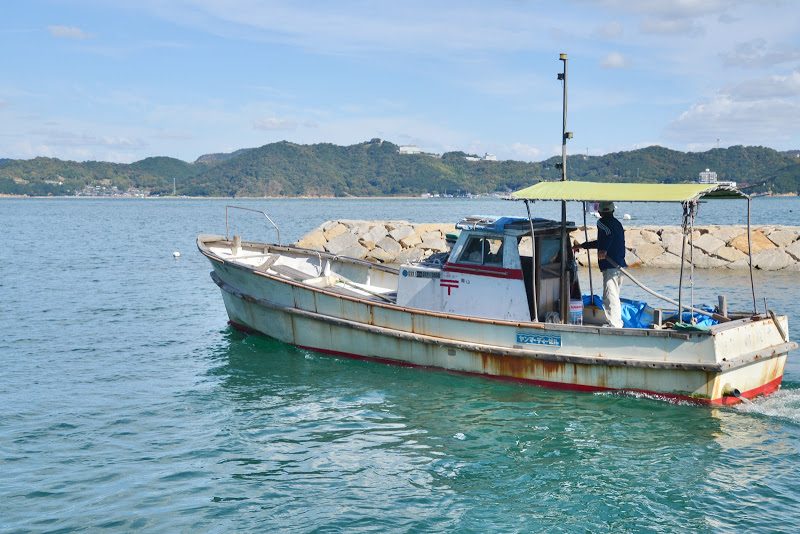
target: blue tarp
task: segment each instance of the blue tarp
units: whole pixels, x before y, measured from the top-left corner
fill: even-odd
[[[692,312],[684,311],[682,314],[680,322],[687,324],[692,324],[693,317],[696,325],[709,327],[718,324],[718,321],[711,317]],[[677,314],[677,310],[672,310],[668,312],[664,311],[664,321],[668,320],[674,322],[678,319]],[[716,312],[715,308],[713,308],[707,305],[700,305],[695,307],[710,312]]]
[[[621,298],[622,318],[624,328],[648,328],[653,324],[654,318],[653,314],[654,310],[648,306],[646,302],[623,298]],[[690,324],[694,315],[695,323],[699,326],[711,326],[719,323],[711,317],[695,313],[683,312],[681,320],[685,323]],[[582,295],[584,306],[595,305],[603,310],[603,305],[602,298],[598,295]],[[664,321],[670,321],[674,322],[678,318],[676,310],[669,311],[665,310],[663,313]],[[699,308],[710,312],[716,311],[707,305],[699,306]]]

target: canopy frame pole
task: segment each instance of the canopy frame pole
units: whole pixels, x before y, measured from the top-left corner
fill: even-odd
[[[536,258],[536,248],[534,228],[529,202],[528,200],[524,200],[528,216],[531,234],[531,246],[532,250],[531,255],[532,261],[531,278],[531,282],[533,306],[533,322],[539,322],[538,311],[538,298],[536,284],[536,276],[535,274],[537,269]]]
[[[756,316],[758,313],[757,309],[754,283],[753,266],[752,252],[751,235],[751,199],[748,195],[747,200],[747,231],[748,253],[749,272],[753,305],[753,312]]]
[[[592,268],[591,256],[590,249],[586,248],[587,256],[587,260],[589,283],[590,292],[591,296],[591,300],[590,305],[594,305],[594,293],[593,289]],[[585,201],[582,202],[583,208],[583,215],[584,237],[585,240],[584,243],[588,242],[588,228],[587,224],[586,211],[587,205]]]
[[[694,310],[694,270],[693,255],[694,251],[693,240],[693,226],[698,204],[695,202],[690,203],[690,225],[689,242],[690,248],[689,252],[690,262],[690,308]],[[696,320],[693,314],[691,315],[690,324],[696,324]]]
[[[561,275],[560,294],[560,309],[561,323],[564,324],[568,323],[569,290],[571,282],[567,267],[568,240],[566,228],[566,201],[562,201],[561,220],[561,254],[560,271]]]

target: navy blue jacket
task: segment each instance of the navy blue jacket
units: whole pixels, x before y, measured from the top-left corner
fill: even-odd
[[[595,248],[599,250],[605,250],[609,259],[613,260],[619,267],[626,267],[625,257],[626,251],[624,233],[624,229],[619,221],[611,215],[607,215],[598,220],[597,225],[597,232],[598,236],[597,240],[588,242],[583,244],[581,248],[588,249]],[[608,260],[599,260],[599,266],[601,271],[615,267]]]

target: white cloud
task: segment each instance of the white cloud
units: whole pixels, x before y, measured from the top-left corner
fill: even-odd
[[[661,18],[645,17],[641,22],[640,29],[643,33],[650,34],[675,35],[685,34],[686,35],[698,35],[704,32],[704,27],[697,22],[687,18]]]
[[[773,75],[763,79],[753,79],[742,82],[731,88],[729,92],[734,98],[744,101],[756,101],[764,99],[792,99],[796,100],[800,98],[800,70],[796,70],[788,75]]]
[[[710,15],[723,15],[738,4],[746,2],[732,2],[728,0],[638,0],[634,3],[627,0],[602,0],[598,3],[614,8],[629,11],[647,16],[679,19]]]
[[[616,21],[612,21],[598,27],[595,32],[595,36],[604,39],[614,39],[622,36],[623,32],[623,26],[620,22]]]
[[[49,25],[47,28],[51,36],[58,38],[81,40],[89,39],[90,35],[78,27],[59,25]]]
[[[778,142],[799,142],[800,136],[797,126],[800,122],[800,70],[787,75],[777,75],[764,79],[750,80],[719,92],[711,98],[693,105],[667,126],[667,133],[670,137],[682,139],[686,143],[708,143],[717,138],[722,139],[728,144],[751,144],[773,146]]]
[[[606,69],[619,69],[624,68],[628,66],[628,61],[621,53],[613,52],[604,57],[601,62],[601,66]]]
[[[741,19],[728,13],[723,13],[718,16],[718,21],[723,24],[732,24],[741,21]]]
[[[525,161],[539,161],[541,158],[542,150],[532,145],[516,142],[506,149],[510,154],[512,159],[519,159]]]
[[[297,125],[296,121],[289,119],[274,117],[267,117],[256,120],[253,124],[254,129],[271,131],[284,130],[293,130],[297,128]]]
[[[704,34],[708,26],[715,23],[730,24],[741,19],[732,14],[736,9],[747,4],[757,4],[757,0],[741,0],[737,1],[723,0],[638,0],[634,3],[627,0],[601,0],[596,3],[613,11],[639,16],[639,29],[643,34],[664,35],[687,35],[696,36]]]
[[[172,21],[199,28],[217,35],[255,41],[278,42],[327,54],[357,54],[381,51],[435,55],[443,51],[472,53],[478,51],[521,51],[544,46],[540,36],[561,23],[557,17],[549,18],[541,12],[522,10],[513,2],[494,3],[491,9],[475,8],[468,5],[446,3],[439,5],[413,0],[400,4],[374,3],[316,3],[313,7],[288,1],[254,2],[250,0],[229,0],[223,3],[204,0],[186,0],[177,5],[153,0],[137,0],[135,7]]]
[[[43,143],[49,146],[64,147],[106,147],[118,149],[122,148],[127,149],[138,149],[147,146],[143,140],[124,136],[101,136],[80,132],[52,128],[32,129],[29,134],[35,136],[41,137]]]
[[[7,147],[8,153],[19,159],[28,159],[38,157],[52,157],[64,160],[79,161],[100,161],[128,163],[141,159],[139,152],[110,149],[93,149],[86,147],[72,147],[54,146],[28,139],[17,139]]]
[[[479,74],[466,84],[473,89],[485,95],[504,97],[535,94],[545,83],[540,76],[516,73],[506,74],[493,73],[489,76]]]
[[[731,66],[768,68],[778,64],[800,60],[800,48],[788,45],[778,46],[774,46],[768,50],[767,41],[761,37],[744,42],[740,42],[735,45],[734,50],[726,53],[720,54],[725,64]]]

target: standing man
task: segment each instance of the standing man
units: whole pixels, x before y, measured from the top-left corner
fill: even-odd
[[[626,267],[625,257],[626,251],[623,225],[613,215],[615,207],[613,202],[600,202],[599,211],[601,217],[597,223],[597,239],[586,243],[573,245],[573,250],[594,248],[598,250],[599,267],[603,274],[604,287],[603,292],[603,301],[607,321],[612,327],[622,328],[623,324],[621,315],[620,288],[622,277],[620,267]]]

